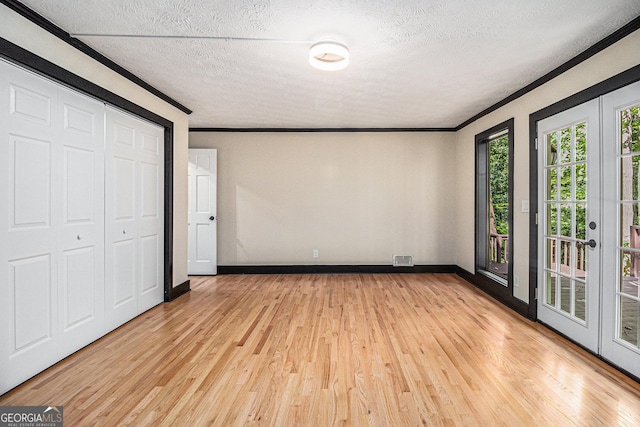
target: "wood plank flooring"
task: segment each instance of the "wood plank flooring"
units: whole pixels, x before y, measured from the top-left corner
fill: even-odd
[[[64,405],[65,426],[148,426],[251,425],[278,426],[373,426],[460,425],[541,426],[640,425],[640,385],[540,325],[531,322],[490,299],[457,276],[449,274],[372,275],[256,275],[192,277],[192,291],[171,303],[163,303],[1,397],[0,405]]]

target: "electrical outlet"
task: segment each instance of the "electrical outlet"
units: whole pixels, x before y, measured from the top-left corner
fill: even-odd
[[[515,287],[519,287],[520,285],[520,280],[518,275],[514,275],[514,285]]]
[[[319,251],[316,249],[314,249],[313,252],[313,258],[318,258],[319,256]]]

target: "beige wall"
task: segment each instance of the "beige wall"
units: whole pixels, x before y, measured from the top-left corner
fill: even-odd
[[[529,199],[529,114],[640,63],[640,30],[537,89],[473,123],[456,133],[295,133],[291,134],[211,133],[191,133],[191,146],[219,148],[219,264],[224,265],[247,264],[388,264],[392,254],[411,254],[418,264],[456,264],[469,271],[474,270],[474,135],[512,117],[515,117],[515,208],[513,236],[514,272],[521,284],[514,290],[517,297],[528,301],[529,238],[529,215],[520,211],[521,201]],[[186,227],[188,116],[76,50],[0,4],[0,36],[163,117],[174,122],[174,285],[187,279],[187,236]],[[320,256],[317,260],[310,256],[313,249],[319,249]]]
[[[513,237],[514,275],[519,278],[520,285],[514,289],[515,296],[528,302],[529,288],[528,278],[529,266],[529,214],[521,212],[521,201],[529,199],[529,114],[541,109],[630,68],[640,63],[640,30],[636,32],[558,77],[457,132],[456,151],[458,184],[456,206],[456,219],[457,265],[471,272],[474,271],[474,143],[475,135],[510,118],[515,117],[514,182],[514,224]],[[532,212],[536,208],[531,206]]]
[[[373,264],[390,265],[394,254],[413,255],[415,264],[455,264],[454,220],[455,182],[454,133],[194,133],[190,134],[190,148],[216,148],[218,152],[218,264],[223,265],[343,264]],[[312,249],[319,249],[319,259],[312,258]]]
[[[411,253],[420,264],[456,264],[473,273],[474,267],[474,135],[511,118],[515,118],[514,211],[513,249],[516,297],[528,302],[529,288],[529,214],[521,211],[522,201],[529,200],[529,115],[536,111],[628,69],[640,63],[640,30],[636,32],[535,90],[471,124],[456,133],[315,134],[192,133],[190,137],[191,148],[219,148],[219,263],[223,265],[252,264],[386,264],[392,253]],[[311,259],[311,252],[316,247],[321,252],[318,260]]]
[[[0,4],[0,37],[5,39],[104,88],[125,98],[173,122],[174,126],[174,258],[173,283],[177,285],[187,280],[187,236],[186,227],[188,143],[188,116],[179,110],[163,101],[121,76],[85,55],[4,6]]]

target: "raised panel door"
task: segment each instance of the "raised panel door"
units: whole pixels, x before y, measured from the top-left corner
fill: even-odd
[[[60,196],[61,172],[55,167],[60,163],[62,150],[56,142],[59,134],[53,122],[57,112],[57,89],[55,85],[21,69],[0,61],[0,199],[3,205],[0,213],[0,289],[0,335],[0,393],[21,382],[58,360],[60,348],[58,337],[58,277],[57,254],[59,249],[57,225],[60,221]]]
[[[138,172],[136,145],[136,130],[133,118],[114,109],[106,108],[105,173],[105,322],[109,331],[138,315],[137,300],[137,242],[138,236],[137,217],[138,193],[136,189],[138,184],[137,176]]]
[[[61,311],[62,347],[63,355],[70,354],[104,334],[104,104],[67,89],[59,88],[58,121],[61,127],[62,161],[59,166],[62,170],[61,211],[59,270],[60,293],[59,304]]]
[[[208,275],[217,274],[217,206],[216,202],[217,190],[217,149],[189,149],[189,175],[188,179],[189,191],[188,222],[188,273],[192,275],[201,274]]]

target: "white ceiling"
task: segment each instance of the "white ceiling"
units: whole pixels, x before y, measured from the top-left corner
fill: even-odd
[[[21,2],[71,34],[117,34],[259,38],[302,41],[307,43],[220,40],[77,37],[82,41],[193,111],[190,127],[331,128],[415,128],[454,127],[559,66],[640,15],[640,0],[231,0],[25,0]],[[352,62],[346,70],[328,73],[311,68],[307,59],[310,43],[330,37],[349,47]]]

